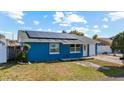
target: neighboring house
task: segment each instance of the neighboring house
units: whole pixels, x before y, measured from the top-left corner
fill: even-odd
[[[108,53],[106,54],[112,53],[111,46],[110,48],[112,41],[112,39],[110,38],[98,38],[95,40],[99,42],[97,45],[97,54],[101,54]]]
[[[0,63],[4,63],[7,62],[7,56],[6,51],[7,49],[6,44],[6,40],[4,36],[0,35]]]
[[[19,30],[18,35],[18,40],[22,46],[25,43],[29,44],[31,47],[28,53],[28,57],[29,61],[49,61],[56,60],[69,59],[80,58],[89,56],[93,56],[96,55],[97,51],[96,46],[96,42],[93,40],[87,37],[83,36],[78,36],[73,34],[61,33],[49,32],[33,31],[29,31]]]

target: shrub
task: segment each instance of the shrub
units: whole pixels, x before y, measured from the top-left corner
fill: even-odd
[[[19,52],[17,56],[17,60],[23,62],[28,62],[28,58],[27,55],[29,48],[30,50],[30,45],[26,44],[23,45],[23,50]]]
[[[22,51],[18,53],[17,58],[18,61],[24,61],[25,59],[25,53]]]

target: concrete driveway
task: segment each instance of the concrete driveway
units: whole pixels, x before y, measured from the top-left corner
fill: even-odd
[[[109,77],[102,80],[105,81],[124,81],[124,77],[114,78],[116,77],[110,77],[112,78]]]
[[[107,61],[108,62],[120,64],[124,64],[124,61],[120,60],[120,57],[119,56],[107,55],[96,55],[98,56],[94,56],[94,58],[102,61]]]

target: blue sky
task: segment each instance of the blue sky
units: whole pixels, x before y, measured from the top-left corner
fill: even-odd
[[[90,12],[90,11],[85,12],[81,11],[42,11],[20,11],[16,12],[10,11],[4,11],[6,12],[1,11],[0,14],[0,33],[5,34],[7,38],[13,39],[11,38],[15,37],[13,38],[16,39],[17,35],[19,29],[23,29],[37,31],[45,31],[58,32],[62,32],[60,31],[65,30],[68,32],[75,29],[79,31],[84,33],[86,36],[91,37],[95,34],[98,34],[99,37],[109,37],[113,36],[118,33],[124,30],[124,12],[99,12],[94,11]]]

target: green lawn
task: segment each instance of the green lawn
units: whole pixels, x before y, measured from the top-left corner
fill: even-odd
[[[107,75],[103,72],[98,71],[92,68],[84,67],[79,65],[72,62],[58,62],[54,63],[35,63],[28,65],[11,64],[6,64],[0,65],[0,80],[101,80],[107,77]],[[115,72],[111,73],[108,70],[108,74],[112,74]],[[117,72],[121,72],[119,71],[121,70],[117,71]],[[115,74],[117,74],[116,72]]]
[[[108,67],[112,69],[108,71],[103,71],[103,73],[107,76],[116,76],[120,75],[118,76],[123,75],[124,77],[124,67],[122,65],[114,63],[107,62],[99,60],[94,59],[92,60],[85,60],[87,63],[87,61],[90,62],[97,64],[101,66]]]
[[[0,68],[1,69],[0,72],[0,80],[99,80],[105,77],[106,76],[102,73],[93,69],[84,67],[81,66],[71,62],[58,62],[56,63],[36,63],[29,65],[17,65],[17,64],[6,67],[2,66]]]

